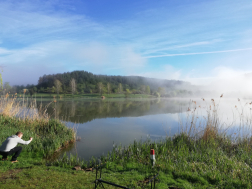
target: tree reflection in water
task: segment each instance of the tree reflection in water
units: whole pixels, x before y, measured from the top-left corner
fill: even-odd
[[[117,117],[117,118],[122,117],[135,117],[147,115],[151,115],[169,113],[173,114],[176,113],[181,113],[181,111],[186,110],[186,106],[188,106],[188,99],[183,101],[179,100],[166,100],[154,99],[152,100],[91,100],[57,100],[55,107],[54,104],[49,106],[47,112],[52,116],[56,111],[56,117],[64,121],[68,121],[76,123],[84,123],[98,118]],[[43,104],[44,106],[49,103],[44,101]],[[184,109],[180,107],[185,107]],[[53,109],[56,108],[56,110]]]

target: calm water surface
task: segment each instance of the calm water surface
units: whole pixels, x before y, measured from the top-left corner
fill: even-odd
[[[66,122],[67,126],[76,128],[77,132],[77,136],[81,138],[68,153],[78,154],[78,156],[87,160],[93,156],[98,157],[103,154],[105,154],[113,148],[113,143],[125,146],[131,143],[135,140],[145,140],[149,138],[153,140],[158,140],[175,134],[181,131],[181,125],[186,125],[192,117],[192,111],[196,109],[194,114],[199,120],[196,125],[200,126],[206,119],[207,114],[207,110],[215,108],[219,110],[220,118],[223,123],[223,129],[229,128],[230,132],[234,132],[239,127],[239,117],[243,107],[243,114],[250,115],[249,106],[245,101],[239,102],[235,99],[227,99],[215,102],[216,107],[210,99],[205,101],[197,98],[196,103],[189,99],[139,99],[131,100],[117,99],[113,100],[109,99],[102,100],[98,99],[94,100],[89,100],[79,99],[77,100],[69,100],[59,101],[55,103],[51,103],[48,108],[48,112],[51,116]],[[50,103],[44,101],[43,104]],[[236,124],[234,120],[238,121]]]

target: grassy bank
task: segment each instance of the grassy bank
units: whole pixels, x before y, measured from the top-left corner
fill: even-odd
[[[251,171],[252,162],[251,158],[252,156],[250,148],[245,141],[234,145],[230,140],[219,137],[218,138],[206,140],[202,138],[197,140],[191,139],[187,136],[182,134],[172,138],[168,138],[159,142],[154,143],[154,147],[156,155],[156,164],[154,170],[150,166],[149,151],[151,142],[136,142],[127,148],[119,147],[115,147],[112,153],[100,159],[106,164],[102,174],[102,179],[132,188],[150,188],[150,185],[145,185],[144,182],[150,175],[157,173],[160,168],[158,179],[157,188],[166,188],[170,187],[185,188],[251,188],[252,170]],[[8,162],[1,162],[1,168],[0,187],[5,188],[16,188],[17,184],[21,188],[24,186],[31,188],[43,188],[47,185],[47,188],[94,188],[95,172],[79,171],[71,170],[76,165],[80,165],[84,170],[86,167],[86,162],[78,161],[75,157],[69,158],[63,158],[48,165],[45,161],[41,161],[40,156],[34,156],[28,153],[23,153],[19,159],[21,163],[15,164]],[[106,188],[114,188],[111,186],[106,186]],[[92,166],[92,161],[89,165]]]
[[[27,140],[30,136],[34,136],[34,141],[24,148],[19,159],[19,163],[13,164],[8,161],[2,161],[0,167],[0,188],[94,188],[95,172],[90,171],[81,171],[71,170],[75,166],[79,166],[84,170],[87,168],[94,167],[100,162],[105,163],[101,179],[132,188],[151,188],[144,183],[150,176],[159,172],[157,188],[251,188],[252,172],[252,141],[250,135],[244,135],[242,128],[251,123],[251,119],[244,116],[240,117],[240,133],[236,133],[236,138],[227,134],[227,130],[223,130],[219,117],[218,108],[213,99],[207,110],[207,117],[202,121],[197,122],[198,117],[197,113],[196,102],[192,103],[192,107],[188,108],[188,122],[181,126],[181,134],[174,136],[168,136],[164,139],[159,141],[136,141],[132,144],[126,147],[115,145],[112,151],[98,159],[94,158],[88,161],[82,160],[75,156],[67,157],[66,155],[52,162],[46,161],[43,157],[50,155],[73,138],[73,132],[57,121],[53,120],[36,119],[32,120],[19,119],[7,116],[0,116],[0,142],[18,130],[24,131],[24,139]],[[153,169],[150,164],[150,148],[155,149],[156,163]],[[114,188],[114,187],[106,185],[105,188]]]
[[[75,131],[72,129],[67,127],[58,120],[50,119],[49,118],[44,111],[38,112],[30,106],[29,111],[26,107],[22,107],[16,99],[1,99],[0,104],[1,104],[0,127],[0,144],[8,137],[15,134],[18,131],[23,132],[23,140],[29,140],[29,137],[33,137],[33,141],[28,145],[21,145],[23,148],[22,152],[18,158],[19,163],[13,164],[9,161],[0,161],[0,188],[17,188],[22,187],[29,188],[29,186],[33,186],[33,179],[28,175],[33,175],[42,174],[47,175],[43,170],[46,166],[46,158],[51,157],[56,152],[74,142],[75,142]],[[16,174],[21,174],[22,176],[16,176]],[[19,114],[19,118],[15,116]],[[45,172],[47,169],[44,169]]]
[[[17,131],[21,131],[24,133],[23,138],[25,140],[29,140],[29,137],[33,137],[34,140],[28,145],[23,145],[23,149],[25,152],[36,153],[40,154],[44,157],[52,155],[55,151],[65,146],[74,141],[75,134],[73,130],[68,128],[57,120],[51,120],[47,121],[43,120],[31,120],[25,119],[13,118],[6,116],[0,115],[0,141],[2,142],[9,136],[14,135]]]

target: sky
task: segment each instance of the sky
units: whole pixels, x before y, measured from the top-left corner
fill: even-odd
[[[52,74],[83,70],[96,74],[117,75],[129,76],[134,75],[164,79],[171,79],[187,81],[195,85],[214,84],[221,79],[228,80],[231,85],[235,77],[248,73],[252,73],[252,0],[246,0],[161,0],[157,1],[143,0],[91,0],[24,0],[20,1],[0,0],[0,63],[3,82],[8,82],[12,85],[31,84],[37,84],[39,77],[45,74]]]

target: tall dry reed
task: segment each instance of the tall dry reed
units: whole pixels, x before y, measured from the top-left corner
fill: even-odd
[[[180,117],[179,121],[180,125],[180,132],[185,134],[192,138],[198,139],[202,139],[206,141],[220,137],[228,137],[233,139],[233,141],[243,140],[252,141],[252,106],[251,108],[252,102],[241,102],[241,99],[237,98],[237,105],[234,104],[230,109],[232,109],[232,117],[228,117],[227,120],[223,120],[222,117],[226,112],[221,112],[220,105],[223,97],[223,93],[218,100],[215,99],[207,100],[203,98],[199,101],[190,100],[189,105],[187,109],[186,118]]]
[[[47,110],[48,106],[52,103],[47,104],[44,108],[41,104],[38,108],[37,106],[36,99],[31,99],[23,100],[23,102],[21,102],[21,100],[17,98],[16,97],[12,98],[5,97],[0,99],[0,114],[10,117],[14,117],[25,120],[34,121],[39,121],[48,122],[50,118],[50,117],[47,112]]]

